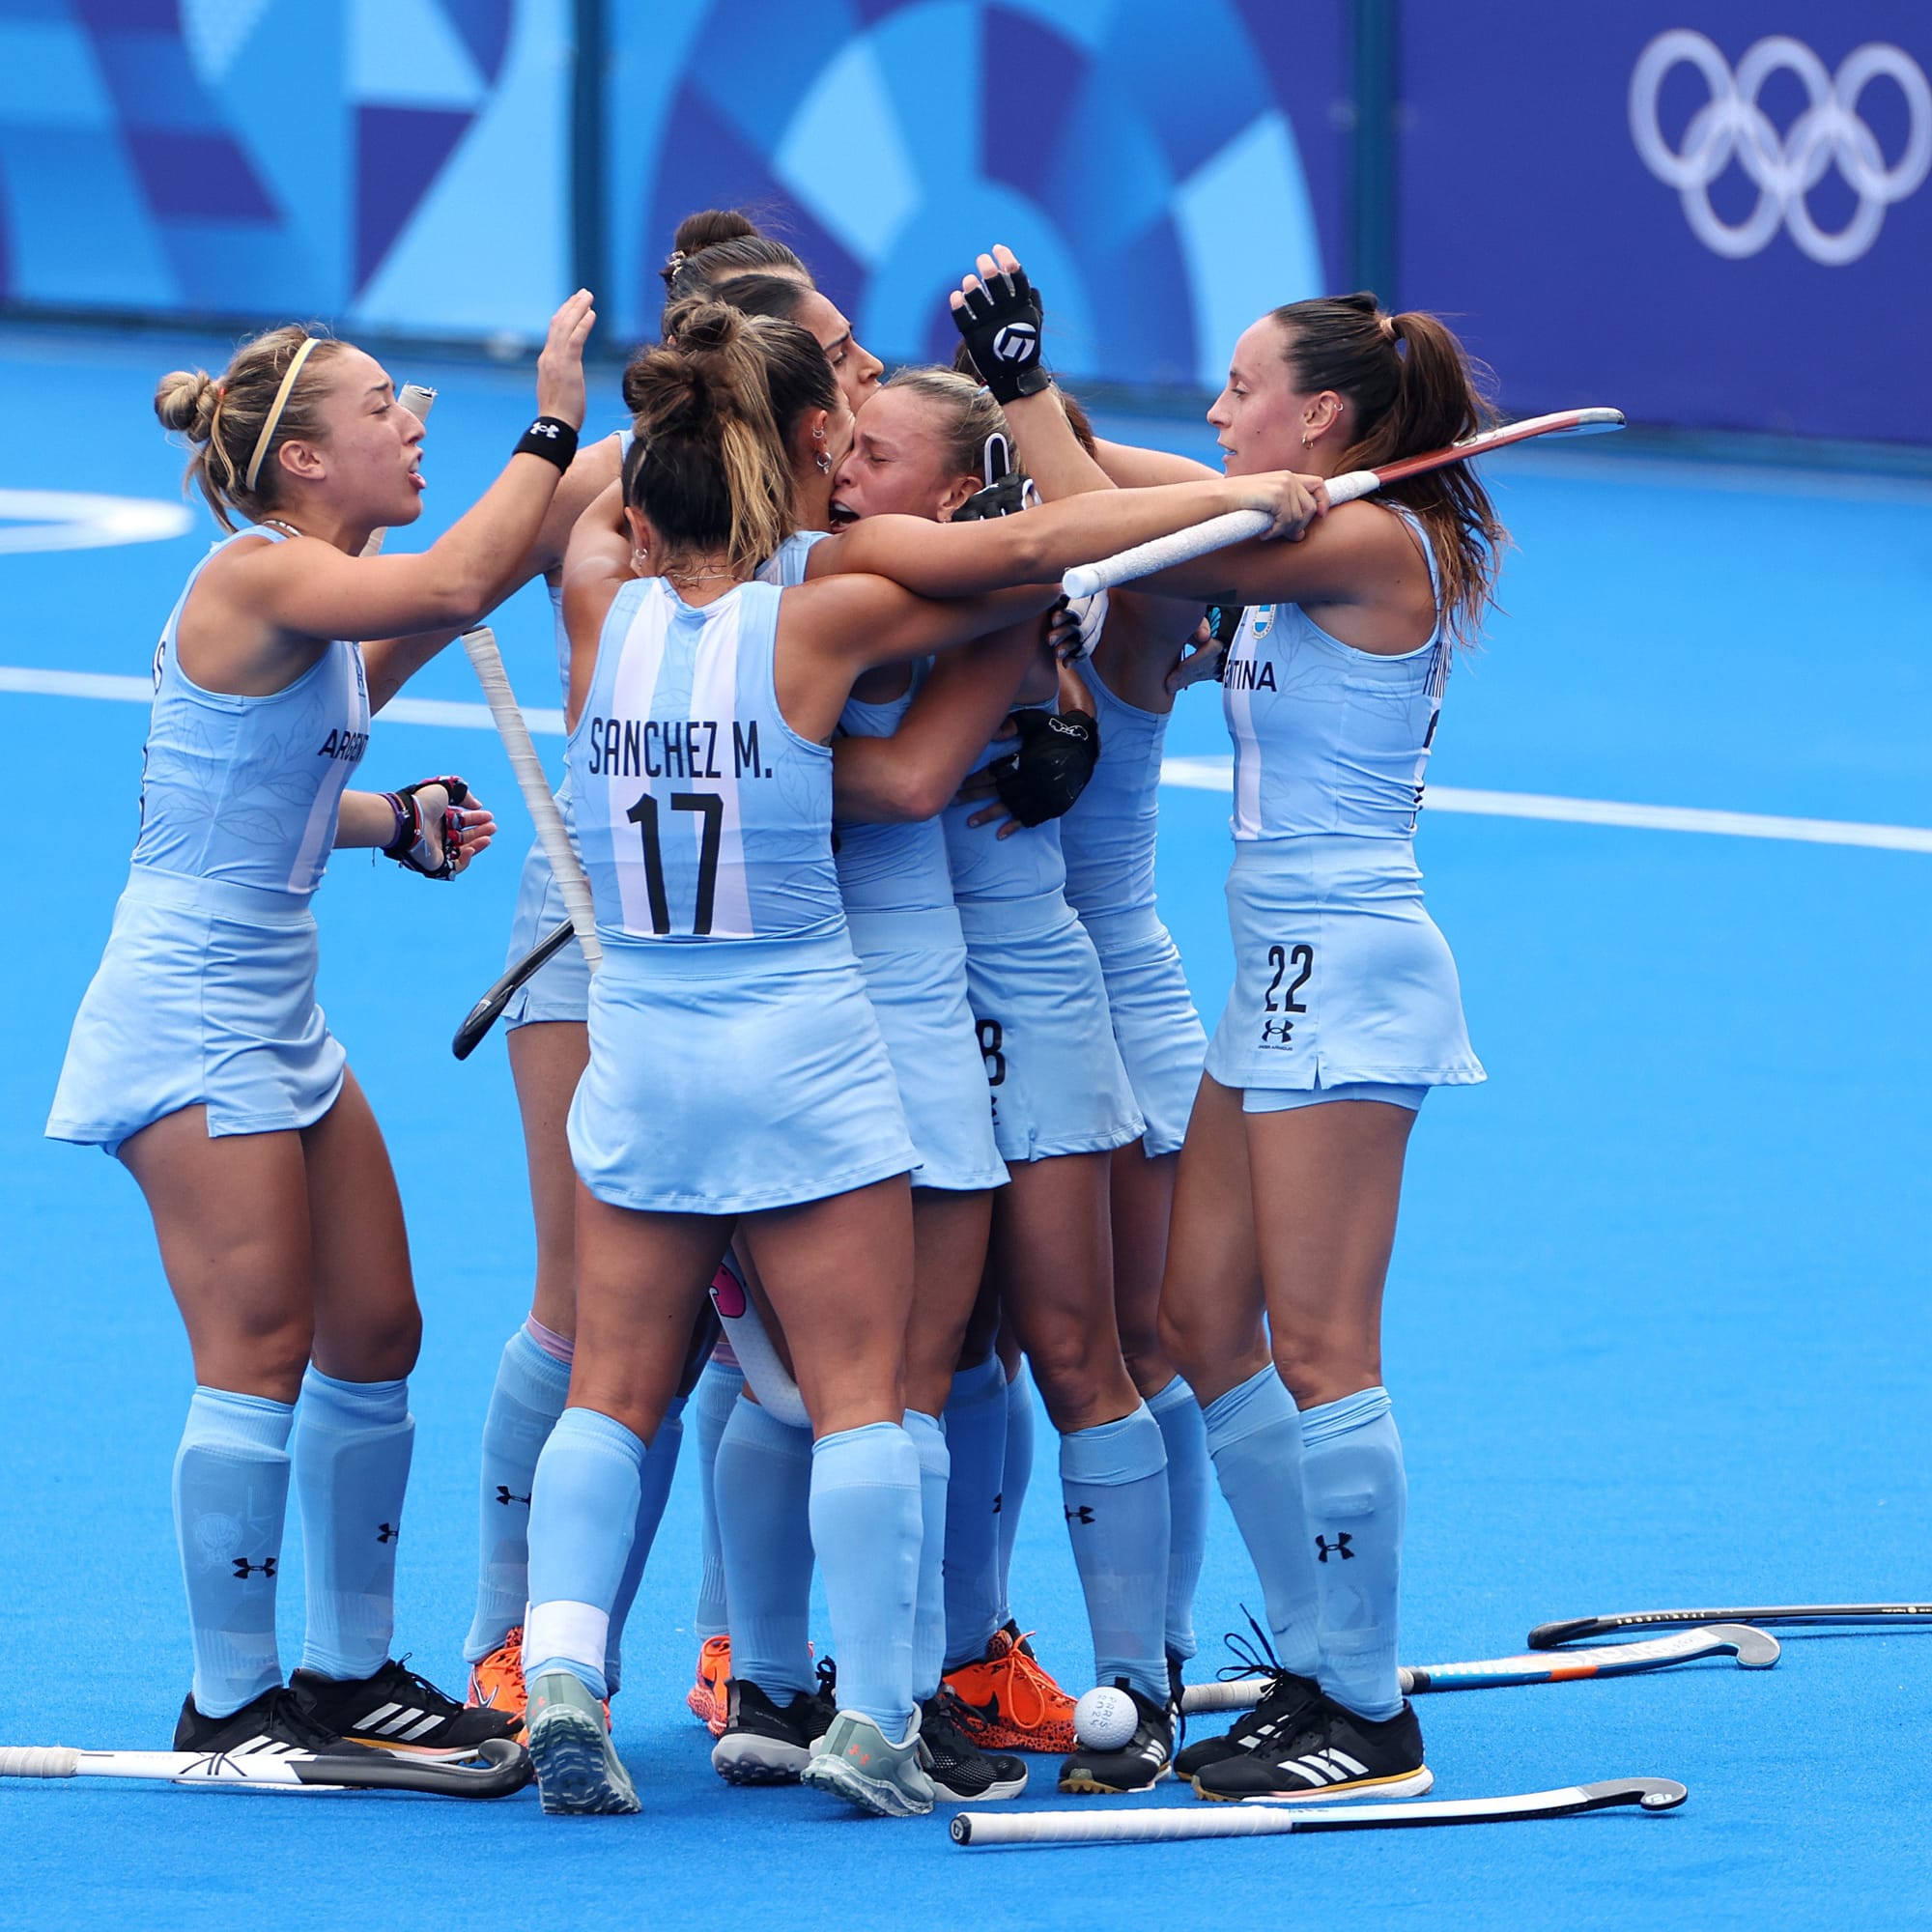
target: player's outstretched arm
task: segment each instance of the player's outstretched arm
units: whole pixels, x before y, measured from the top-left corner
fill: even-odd
[[[525,560],[536,541],[574,448],[584,407],[582,349],[594,320],[590,295],[582,291],[556,311],[538,366],[538,420],[484,497],[427,551],[415,555],[352,557],[322,539],[297,536],[282,544],[243,547],[207,588],[290,637],[388,639],[460,629],[496,604],[526,573]]]

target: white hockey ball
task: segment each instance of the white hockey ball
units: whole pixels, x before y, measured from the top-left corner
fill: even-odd
[[[1139,1724],[1138,1709],[1127,1691],[1107,1685],[1087,1690],[1077,1701],[1074,1712],[1074,1725],[1078,1741],[1087,1747],[1095,1750],[1116,1750],[1127,1745]]]

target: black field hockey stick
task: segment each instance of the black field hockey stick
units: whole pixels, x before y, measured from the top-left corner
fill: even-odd
[[[470,1009],[452,1038],[452,1052],[459,1061],[467,1059],[495,1024],[518,990],[575,936],[574,923],[567,918],[552,929],[528,953],[512,965]]]
[[[1548,1650],[1582,1639],[1629,1630],[1694,1624],[1727,1624],[1780,1627],[1904,1627],[1932,1624],[1932,1604],[1843,1604],[1712,1609],[1661,1610],[1611,1614],[1554,1621],[1539,1625],[1528,1634],[1527,1642],[1533,1650]]]
[[[1664,1778],[1635,1777],[1484,1799],[1352,1804],[1297,1808],[1259,1799],[1218,1806],[1200,1804],[1124,1810],[1085,1808],[1003,1812],[957,1812],[950,1831],[955,1844],[971,1848],[1128,1842],[1529,1821],[1633,1804],[1645,1811],[1664,1811],[1682,1804],[1688,1795],[1685,1785]]]
[[[1696,1629],[1651,1640],[1593,1648],[1557,1657],[1533,1654],[1471,1662],[1402,1667],[1399,1674],[1405,1694],[1515,1687],[1650,1672],[1709,1657],[1732,1654],[1743,1668],[1759,1669],[1774,1666],[1781,1653],[1776,1638],[1743,1624]],[[1182,1695],[1182,1711],[1189,1715],[1248,1708],[1256,1704],[1272,1680],[1253,1675],[1227,1682],[1187,1687]]]
[[[92,1750],[61,1747],[0,1748],[0,1777],[30,1778],[109,1777],[156,1780],[199,1788],[239,1788],[297,1794],[354,1791],[391,1791],[468,1799],[493,1799],[512,1795],[529,1783],[532,1774],[528,1754],[520,1744],[494,1738],[480,1746],[481,1765],[408,1759],[377,1751],[348,1755],[260,1749],[233,1752]]]

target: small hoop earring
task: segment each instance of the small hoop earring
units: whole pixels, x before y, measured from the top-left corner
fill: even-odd
[[[650,565],[648,554],[640,548],[634,546],[631,554],[631,566],[635,576],[642,577],[649,575]]]
[[[1314,441],[1314,438],[1305,432],[1300,441],[1304,449],[1312,448]]]

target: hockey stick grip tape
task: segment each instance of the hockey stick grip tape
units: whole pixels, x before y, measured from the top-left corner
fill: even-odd
[[[63,1778],[74,1776],[78,1766],[79,1750],[72,1747],[0,1747],[0,1777],[28,1778]]]
[[[601,965],[601,947],[597,939],[591,895],[525,720],[512,692],[493,632],[485,625],[465,633],[461,640],[480,685],[585,958],[593,974]]]
[[[1085,597],[1265,533],[1272,526],[1272,519],[1265,511],[1248,510],[1231,512],[1065,573],[1061,588],[1068,597]]]

